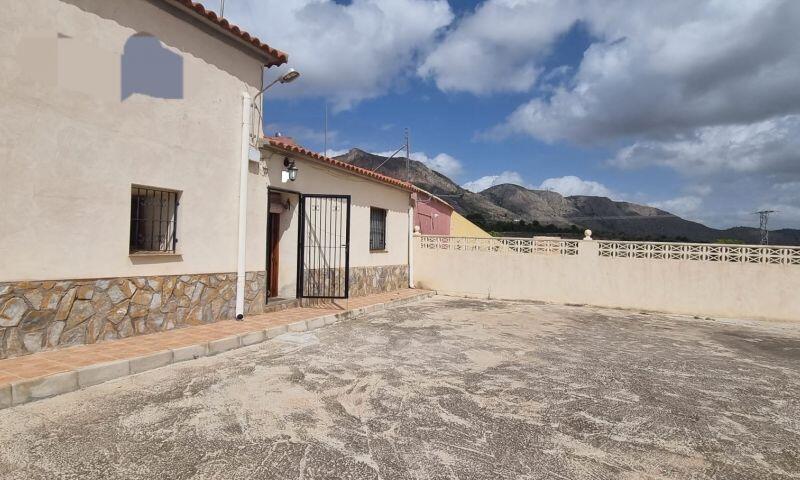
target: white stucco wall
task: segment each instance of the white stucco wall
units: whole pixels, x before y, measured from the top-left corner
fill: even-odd
[[[309,194],[351,195],[350,267],[360,267],[394,265],[406,265],[408,261],[408,211],[410,200],[410,192],[362,177],[298,156],[293,156],[299,169],[297,181],[282,183],[281,176],[285,155],[266,149],[264,157],[268,171],[269,182],[272,187]],[[281,215],[281,227],[279,293],[280,297],[295,297],[296,288],[298,228],[297,195],[284,195],[291,203],[290,210]],[[370,206],[387,210],[386,233],[386,251],[375,252],[369,250]]]
[[[256,93],[261,83],[261,61],[145,0],[27,0],[4,3],[0,19],[0,193],[3,202],[0,211],[0,281],[108,277],[235,271],[241,126],[241,92]],[[184,99],[159,99],[137,94],[120,101],[120,56],[129,37],[140,31],[157,36],[168,49],[183,56]],[[131,183],[182,191],[178,220],[179,257],[129,257],[130,191]],[[264,270],[266,179],[250,174],[247,270]]]
[[[597,241],[580,241],[578,255],[501,253],[489,251],[464,250],[460,251],[419,248],[419,237],[415,237],[414,273],[417,286],[452,294],[507,299],[530,300],[640,309],[684,314],[795,320],[800,320],[800,295],[796,294],[800,281],[800,265],[737,263],[665,259],[599,257]]]

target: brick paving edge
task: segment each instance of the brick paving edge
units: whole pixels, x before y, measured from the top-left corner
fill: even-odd
[[[157,352],[134,358],[91,365],[64,372],[28,379],[20,380],[0,387],[0,409],[3,409],[79,390],[120,378],[142,373],[161,367],[214,355],[265,342],[285,333],[314,330],[343,321],[357,318],[367,314],[429,298],[436,294],[432,291],[425,291],[412,296],[352,309],[339,313],[326,315],[283,325],[231,336],[207,342]]]

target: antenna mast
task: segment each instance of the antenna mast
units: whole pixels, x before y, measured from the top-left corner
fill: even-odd
[[[325,156],[328,156],[327,140],[328,136],[328,105],[327,100],[325,100],[324,117],[324,148],[323,152]]]
[[[405,130],[405,138],[406,160],[406,181],[410,183],[410,137],[409,130],[407,127]]]
[[[762,211],[754,212],[759,215],[760,221],[760,245],[769,245],[769,238],[768,223],[769,215],[776,212],[773,210],[762,210]]]
[[[225,0],[220,0],[220,17],[224,17]]]
[[[405,149],[406,153],[406,181],[410,177],[409,172],[410,167],[409,166],[410,147],[408,130],[406,127],[405,132],[404,143],[381,163],[370,171],[375,172],[379,169],[403,150]]]

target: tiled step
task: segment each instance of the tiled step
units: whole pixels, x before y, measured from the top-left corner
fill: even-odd
[[[283,333],[311,330],[386,308],[433,296],[432,291],[405,289],[308,307],[295,307],[247,317],[242,321],[224,321],[91,345],[87,345],[40,353],[0,361],[0,408],[5,408],[77,390],[118,378],[179,362],[191,360],[267,341]]]
[[[296,308],[301,306],[301,301],[297,299],[270,299],[268,303],[263,308],[263,313],[268,313],[280,311],[292,308]]]

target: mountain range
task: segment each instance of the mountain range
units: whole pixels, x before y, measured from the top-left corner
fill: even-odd
[[[446,176],[417,161],[399,157],[389,159],[356,148],[336,159],[397,178],[407,180],[417,186],[442,198],[458,212],[488,230],[501,231],[504,235],[515,234],[553,233],[578,235],[586,228],[593,230],[595,237],[634,240],[706,242],[727,241],[757,244],[760,238],[759,229],[750,227],[737,227],[726,229],[716,229],[685,219],[661,209],[629,202],[614,201],[606,197],[588,196],[564,196],[553,191],[535,190],[512,184],[496,185],[478,193],[466,190]],[[770,230],[770,244],[800,245],[800,230],[794,229]]]

